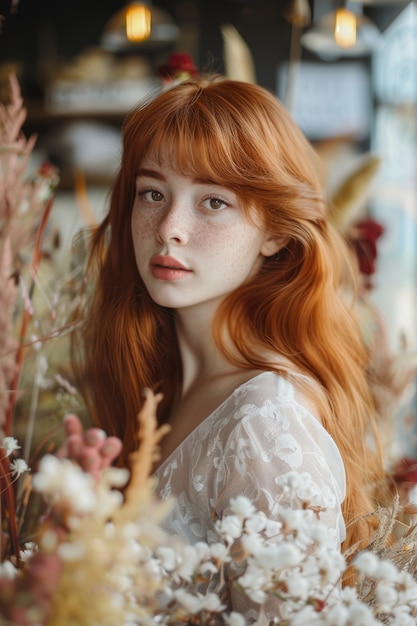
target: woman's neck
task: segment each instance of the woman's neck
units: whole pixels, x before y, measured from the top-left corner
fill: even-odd
[[[183,372],[183,385],[182,394],[185,395],[192,386],[197,382],[207,381],[236,372],[236,367],[228,362],[219,350],[214,341],[212,330],[212,325],[214,314],[214,307],[206,306],[205,307],[191,308],[177,312],[176,321],[176,331],[181,356]]]

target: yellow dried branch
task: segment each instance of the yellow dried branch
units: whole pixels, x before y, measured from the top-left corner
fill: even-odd
[[[125,504],[123,508],[127,510],[138,500],[138,494],[146,485],[151,474],[155,462],[160,459],[160,450],[159,445],[161,440],[169,431],[171,427],[167,424],[158,427],[156,413],[157,407],[163,396],[159,393],[155,395],[149,388],[144,391],[145,401],[143,406],[137,417],[138,423],[138,439],[139,443],[138,447],[134,452],[130,454],[129,459],[131,470],[131,476],[129,484],[125,492]]]

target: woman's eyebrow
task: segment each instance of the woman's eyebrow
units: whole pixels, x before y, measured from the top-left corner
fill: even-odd
[[[157,171],[150,169],[144,168],[140,168],[138,172],[137,176],[144,176],[156,179],[158,180],[165,181],[165,178],[163,174]]]

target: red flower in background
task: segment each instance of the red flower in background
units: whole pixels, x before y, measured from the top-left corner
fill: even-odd
[[[176,52],[171,54],[166,64],[161,65],[158,69],[158,73],[161,78],[166,83],[176,80],[184,80],[191,77],[195,77],[200,73],[195,65],[193,58],[187,53]]]
[[[392,476],[396,483],[417,483],[417,458],[408,457],[404,457],[399,460],[393,469]]]
[[[349,236],[349,241],[355,250],[359,265],[360,272],[367,276],[374,274],[376,270],[375,262],[377,257],[377,240],[385,233],[385,228],[378,222],[371,218],[365,218],[354,225]]]

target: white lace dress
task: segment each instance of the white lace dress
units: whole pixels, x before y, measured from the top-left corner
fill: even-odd
[[[218,540],[214,527],[214,519],[228,513],[230,499],[240,494],[247,496],[256,507],[272,518],[277,514],[277,477],[290,471],[306,472],[310,475],[321,504],[326,510],[319,518],[328,525],[329,546],[338,547],[345,537],[345,527],[340,506],[345,496],[345,475],[343,462],[335,442],[309,409],[311,405],[291,383],[276,373],[264,372],[241,385],[192,432],[156,470],[156,494],[163,499],[174,496],[175,500],[165,524],[165,529],[169,534],[181,536],[188,544],[200,541],[213,542]]]

